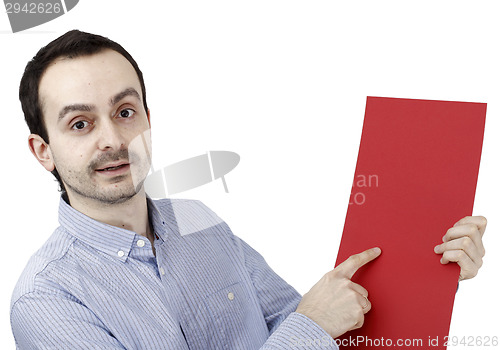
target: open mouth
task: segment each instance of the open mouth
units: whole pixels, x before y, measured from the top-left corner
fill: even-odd
[[[106,168],[102,169],[97,169],[97,171],[110,171],[119,169],[128,164],[124,164],[122,165],[111,167]]]
[[[130,164],[128,163],[121,163],[121,164],[106,166],[102,168],[98,169],[95,170],[98,172],[104,174],[115,175],[120,174],[125,172],[130,168]]]

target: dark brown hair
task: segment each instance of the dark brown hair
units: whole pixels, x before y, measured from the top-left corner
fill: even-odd
[[[76,30],[71,30],[51,42],[46,46],[41,48],[31,61],[28,62],[21,80],[19,91],[19,96],[27,125],[31,133],[37,134],[49,145],[49,138],[43,116],[41,103],[39,97],[39,86],[42,75],[50,64],[58,58],[62,57],[70,59],[95,54],[107,49],[113,50],[121,54],[131,63],[137,74],[141,85],[144,108],[148,111],[146,100],[146,91],[142,73],[137,64],[130,54],[119,44],[105,37]],[[61,192],[65,193],[65,189],[60,177],[56,169],[52,173],[56,178],[59,183]]]

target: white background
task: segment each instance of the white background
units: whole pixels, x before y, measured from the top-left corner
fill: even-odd
[[[25,64],[38,49],[68,30],[75,28],[107,36],[123,45],[138,62],[145,76],[148,103],[151,110],[155,168],[160,167],[213,150],[231,150],[241,156],[240,164],[226,176],[229,192],[225,193],[220,180],[174,197],[200,199],[226,221],[235,233],[256,248],[285,280],[304,293],[326,272],[333,268],[343,227],[359,146],[366,96],[379,96],[481,102],[489,104],[481,165],[473,214],[487,216],[489,223],[484,239],[487,252],[482,269],[476,278],[462,283],[456,297],[450,333],[459,337],[500,336],[497,317],[500,312],[500,298],[497,288],[500,263],[498,218],[500,127],[500,25],[496,1],[259,1],[114,1],[80,0],[79,4],[64,16],[24,32],[11,34],[6,13],[0,13],[0,38],[1,58],[0,87],[2,135],[1,139],[2,235],[0,260],[3,281],[0,301],[0,340],[2,350],[15,348],[9,321],[9,301],[15,284],[28,259],[45,241],[57,225],[58,192],[56,182],[35,160],[27,146],[28,131],[16,93]]]

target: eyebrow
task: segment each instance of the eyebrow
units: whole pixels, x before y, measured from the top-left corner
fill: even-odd
[[[114,105],[124,98],[128,96],[130,96],[134,97],[138,100],[140,101],[141,99],[139,94],[136,90],[136,89],[130,87],[117,94],[110,99],[110,105]]]
[[[62,119],[69,113],[75,111],[91,112],[96,109],[95,105],[84,104],[78,103],[74,103],[76,104],[67,105],[60,111],[58,121]],[[132,88],[127,88],[120,92],[115,95],[110,99],[109,104],[112,106],[116,104],[126,97],[131,96],[135,97],[139,101],[141,100],[140,96],[136,89]]]
[[[75,111],[81,111],[90,112],[95,110],[95,106],[94,105],[80,104],[71,104],[73,105],[68,105],[66,106],[60,111],[58,121],[59,121],[65,117],[68,113]]]

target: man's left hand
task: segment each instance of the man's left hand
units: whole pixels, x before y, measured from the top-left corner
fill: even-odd
[[[455,223],[454,226],[447,231],[443,238],[443,243],[436,246],[434,250],[436,254],[442,254],[441,263],[446,265],[450,262],[456,262],[461,267],[459,281],[472,278],[477,275],[479,269],[483,263],[483,258],[485,254],[485,250],[483,245],[482,238],[486,228],[487,222],[486,218],[482,216],[467,216]]]

